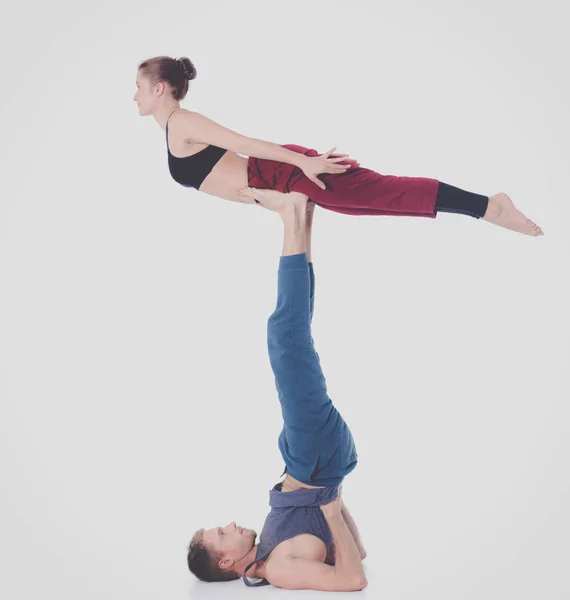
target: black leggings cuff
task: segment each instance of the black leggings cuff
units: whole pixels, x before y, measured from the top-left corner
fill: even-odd
[[[486,196],[466,191],[443,182],[439,182],[438,190],[436,199],[435,212],[444,212],[464,214],[471,216],[475,218],[480,218],[485,215],[488,206],[489,198]]]

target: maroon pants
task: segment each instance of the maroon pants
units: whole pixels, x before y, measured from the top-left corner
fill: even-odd
[[[260,189],[272,189],[283,192],[299,192],[306,195],[319,206],[336,212],[355,215],[391,215],[436,218],[435,206],[439,180],[427,178],[384,175],[362,167],[352,167],[342,174],[320,174],[319,179],[326,185],[327,189],[322,189],[306,177],[301,169],[288,163],[250,157],[248,161],[248,186]],[[284,148],[310,156],[316,156],[320,154],[315,150],[292,144],[283,144]]]

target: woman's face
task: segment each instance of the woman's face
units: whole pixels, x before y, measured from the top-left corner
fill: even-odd
[[[158,98],[154,93],[154,91],[148,78],[144,76],[140,69],[137,73],[136,82],[137,91],[133,98],[137,103],[140,115],[147,115],[152,114]]]

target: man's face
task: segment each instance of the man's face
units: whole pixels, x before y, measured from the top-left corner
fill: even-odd
[[[254,547],[257,534],[254,530],[238,527],[234,521],[225,527],[216,527],[211,529],[205,530],[202,536],[202,541],[208,550],[226,559],[232,559],[236,562],[242,559]]]

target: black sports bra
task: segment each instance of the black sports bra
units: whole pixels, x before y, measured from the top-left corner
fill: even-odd
[[[174,111],[172,111],[167,120],[166,125],[166,140],[168,156],[168,164],[170,173],[173,179],[180,184],[186,187],[191,187],[198,190],[204,180],[224,154],[227,152],[227,149],[208,144],[208,146],[194,154],[186,157],[176,157],[171,154],[168,145],[168,120]]]

